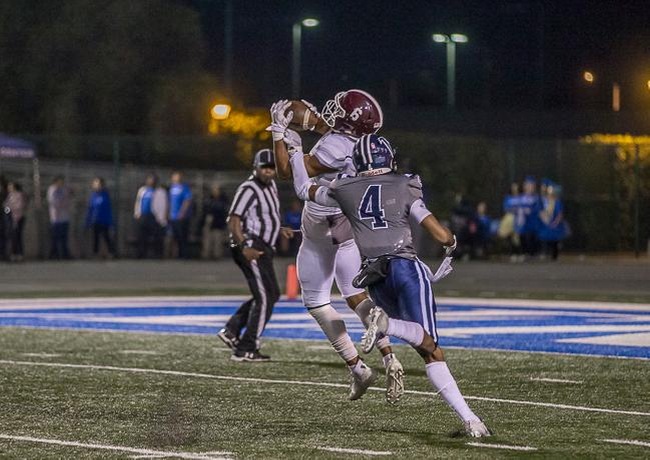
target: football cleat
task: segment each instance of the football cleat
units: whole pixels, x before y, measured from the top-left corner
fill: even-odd
[[[403,367],[399,360],[393,355],[386,367],[386,401],[391,404],[396,404],[404,393],[404,372]]]
[[[251,351],[246,352],[238,350],[235,350],[231,356],[231,360],[238,362],[267,362],[271,360],[270,356],[264,355],[257,350],[250,352]]]
[[[488,437],[493,435],[481,419],[477,419],[475,420],[471,420],[464,423],[465,432],[468,436],[476,438]]]
[[[349,400],[356,400],[361,398],[366,392],[369,387],[373,384],[377,377],[376,373],[369,367],[362,363],[362,372],[359,376],[350,369],[351,381],[349,395]]]
[[[233,334],[224,328],[218,332],[217,336],[226,346],[232,350],[235,350],[240,340]]]
[[[361,344],[362,351],[365,353],[369,353],[374,347],[378,339],[387,331],[388,325],[388,317],[384,311],[379,307],[376,306],[371,309],[370,313],[369,324],[365,333],[362,337]]]

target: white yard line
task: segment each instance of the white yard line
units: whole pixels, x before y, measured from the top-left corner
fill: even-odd
[[[155,351],[147,350],[122,350],[118,353],[129,355],[159,355],[159,352]]]
[[[43,308],[56,309],[60,308],[89,307],[95,308],[110,307],[119,307],[123,308],[152,306],[152,301],[158,306],[180,306],[213,307],[215,302],[226,301],[232,301],[236,302],[245,300],[245,296],[231,295],[219,296],[185,296],[97,297],[45,298],[13,299],[0,299],[0,310],[9,309],[13,310]],[[558,301],[527,299],[475,298],[447,297],[436,297],[436,302],[440,307],[460,305],[523,308],[534,307],[548,309],[576,309],[626,311],[637,311],[641,312],[650,310],[650,304],[644,303],[626,303],[591,301]],[[300,306],[299,302],[291,302],[283,298],[276,306]],[[333,296],[331,300],[342,301],[341,296]]]
[[[51,357],[57,357],[61,356],[61,354],[55,353],[22,353],[23,356],[36,357],[48,358]]]
[[[358,454],[372,456],[384,456],[393,455],[393,452],[387,451],[377,451],[358,449],[354,449],[331,447],[318,447],[317,449],[325,451],[340,453]]]
[[[219,456],[209,456],[206,454],[186,452],[160,451],[148,449],[134,448],[129,447],[90,443],[83,443],[72,441],[66,441],[54,439],[39,438],[26,436],[19,436],[0,434],[0,439],[55,445],[70,447],[94,449],[125,452],[147,456],[170,457],[197,460],[227,460],[232,458],[232,453],[226,452],[221,452]]]
[[[168,370],[94,365],[58,363],[24,361],[0,360],[0,364],[23,366],[35,366],[80,369],[86,369],[161,375],[166,375],[213,379],[218,380],[274,384],[298,385],[319,387],[348,388],[347,384],[274,379],[254,378],[208,374]],[[646,412],[610,409],[530,401],[474,396],[465,396],[466,399],[520,405],[524,405],[582,411],[591,412],[641,416],[650,416],[650,412]],[[433,392],[406,390],[406,393],[427,396],[436,396],[437,394]],[[372,387],[368,389],[375,391],[385,392],[385,388]]]
[[[608,439],[601,439],[600,441],[609,443],[620,444],[638,446],[645,447],[649,447],[650,449],[650,442],[645,442],[633,440]]]
[[[467,445],[477,447],[497,449],[501,449],[521,451],[534,451],[539,450],[535,447],[523,446],[516,446],[497,444],[491,444],[476,442],[469,442],[465,444]]]
[[[549,378],[539,377],[531,377],[530,380],[533,381],[547,382],[554,383],[564,383],[577,384],[581,384],[585,382],[581,381],[572,380],[564,379]]]

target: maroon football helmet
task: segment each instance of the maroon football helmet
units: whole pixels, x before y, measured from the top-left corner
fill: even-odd
[[[379,104],[371,95],[364,91],[356,89],[349,90],[337,93],[333,99],[327,101],[323,109],[321,116],[324,122],[334,130],[350,134],[357,137],[367,134],[374,134],[383,126],[383,113]]]

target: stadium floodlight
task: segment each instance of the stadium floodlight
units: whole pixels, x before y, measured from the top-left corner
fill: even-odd
[[[211,111],[211,115],[213,119],[218,120],[224,120],[228,118],[230,114],[231,110],[231,106],[229,104],[221,103],[220,104],[216,104],[212,107]]]
[[[455,72],[456,50],[456,43],[466,43],[469,41],[467,35],[454,33],[449,35],[436,33],[432,35],[433,41],[437,43],[443,43],[446,45],[447,57],[447,106],[451,109],[455,108]]]
[[[312,18],[307,18],[302,21],[302,25],[306,27],[315,27],[319,25],[319,20]]]
[[[592,83],[595,81],[595,78],[593,73],[589,71],[585,71],[583,74],[583,78],[586,82],[591,84]]]
[[[293,24],[292,30],[293,34],[292,61],[292,89],[291,93],[293,98],[299,98],[301,79],[301,43],[302,27],[312,28],[318,26],[320,22],[318,19],[312,18],[306,18]]]

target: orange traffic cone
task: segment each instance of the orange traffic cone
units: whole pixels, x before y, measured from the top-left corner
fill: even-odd
[[[299,294],[299,283],[297,275],[296,264],[291,264],[287,266],[286,281],[286,285],[285,294],[287,298],[292,300],[297,298]]]

